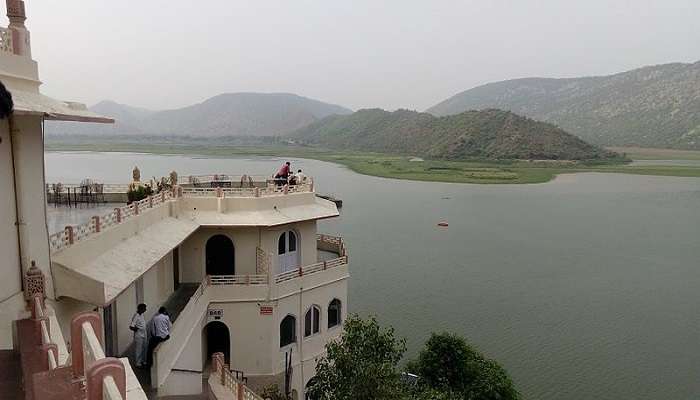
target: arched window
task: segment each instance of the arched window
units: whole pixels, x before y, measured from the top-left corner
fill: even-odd
[[[304,336],[307,337],[320,332],[320,308],[317,306],[313,306],[306,312],[305,319],[305,327]]]
[[[283,232],[279,237],[278,242],[278,252],[280,269],[280,273],[286,272],[297,268],[299,264],[298,240],[298,236],[293,230]]]
[[[292,315],[288,315],[280,322],[280,348],[296,342],[296,318]]]
[[[342,320],[342,316],[341,301],[338,299],[333,299],[330,303],[328,307],[328,328],[334,327],[340,324]]]

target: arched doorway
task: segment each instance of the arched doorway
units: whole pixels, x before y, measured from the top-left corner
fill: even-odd
[[[203,337],[205,341],[204,348],[206,351],[206,359],[208,363],[213,353],[220,352],[224,353],[226,363],[230,363],[230,335],[228,327],[222,321],[211,321],[204,328]]]
[[[283,232],[278,239],[278,250],[280,273],[286,272],[295,269],[299,266],[299,237],[295,231],[289,230],[290,231]]]
[[[233,243],[229,237],[220,234],[210,237],[206,244],[206,275],[235,275],[235,252]]]

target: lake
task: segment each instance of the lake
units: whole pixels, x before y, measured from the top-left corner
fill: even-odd
[[[408,338],[409,356],[414,356],[432,330],[456,332],[506,367],[526,399],[691,399],[700,393],[700,179],[588,173],[561,176],[549,183],[528,185],[474,185],[402,181],[360,175],[338,165],[313,160],[291,159],[293,168],[315,177],[319,193],[332,193],[344,201],[340,219],[320,222],[320,232],[343,235],[349,249],[351,274],[349,295],[350,311],[377,315],[382,323],[394,326],[398,335]],[[137,164],[144,178],[165,175],[174,168],[182,175],[212,173],[270,175],[280,166],[281,159],[258,157],[217,158],[113,153],[46,153],[47,182],[77,182],[88,176],[109,183],[130,182],[132,168]],[[448,228],[436,227],[437,221],[449,221]]]

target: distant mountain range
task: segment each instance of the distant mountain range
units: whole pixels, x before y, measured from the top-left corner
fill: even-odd
[[[57,122],[47,123],[47,131],[48,135],[72,134],[91,135],[151,135],[174,136],[273,136],[284,135],[318,120],[333,114],[348,114],[352,111],[343,107],[287,93],[264,94],[260,93],[230,93],[216,96],[198,104],[173,110],[155,111],[119,104],[112,101],[103,101],[89,108],[98,113],[115,118],[116,122],[112,125]]]
[[[519,116],[511,112],[494,109],[464,112],[456,115],[437,117],[427,113],[405,110],[390,112],[379,109],[364,109],[349,115],[333,115],[291,133],[291,138],[301,144],[337,149],[406,154],[423,157],[447,159],[483,158],[494,159],[575,160],[586,160],[612,158],[618,155],[589,144],[553,125]]]
[[[460,93],[430,108],[427,112],[439,116],[461,113],[466,110],[493,108],[509,110],[522,115],[552,123],[590,142],[601,145],[660,147],[688,149],[700,149],[700,61],[692,64],[677,63],[645,67],[608,76],[563,79],[533,78],[518,79],[486,84]]]

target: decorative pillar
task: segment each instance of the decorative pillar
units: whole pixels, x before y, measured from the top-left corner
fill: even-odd
[[[98,233],[101,231],[101,221],[100,216],[93,216],[93,219],[95,228],[95,232]]]
[[[122,208],[115,208],[116,216],[117,223],[121,223],[122,222],[121,209]]]
[[[72,245],[73,243],[74,245],[74,230],[72,226],[66,226],[65,228],[65,232],[66,236],[68,239],[68,243]]]
[[[25,24],[26,16],[24,1],[20,0],[6,0],[7,15],[10,22],[8,26],[12,33],[13,47],[13,54],[20,56],[25,56],[31,58],[31,50],[29,32],[26,28]]]
[[[24,281],[24,293],[25,299],[29,304],[37,295],[41,296],[42,307],[44,305],[45,293],[45,277],[42,271],[36,266],[36,262],[32,260],[30,268],[25,272]],[[34,306],[30,304],[30,306]]]

